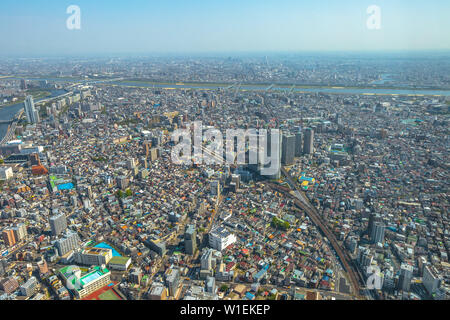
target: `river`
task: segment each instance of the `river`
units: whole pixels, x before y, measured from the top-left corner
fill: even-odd
[[[372,95],[394,95],[413,96],[417,95],[422,96],[450,96],[450,90],[412,89],[399,89],[377,88],[357,88],[335,87],[330,87],[316,88],[311,87],[307,88],[293,88],[293,92],[322,93]],[[133,82],[122,81],[118,82],[113,81],[108,84],[111,85],[137,87],[150,87],[170,89],[223,89],[231,85],[229,84],[217,84],[211,85],[188,83],[184,84],[180,83],[176,84],[163,83]],[[5,107],[0,109],[0,120],[12,119],[17,112],[23,107],[23,103],[21,103]],[[241,85],[240,90],[256,91],[255,90],[263,91],[267,86],[248,84],[250,85]],[[44,80],[66,82],[78,81],[70,78],[30,78],[30,80]],[[8,125],[6,124],[0,124],[0,140],[6,134]],[[290,87],[275,85],[270,90],[281,91],[285,91],[290,90]],[[64,90],[53,90],[51,97],[55,97],[64,93]],[[85,83],[88,80],[78,80]],[[390,80],[387,76],[384,80]]]
[[[4,107],[0,107],[0,119],[3,120],[9,120],[13,119],[16,114],[24,107],[24,102]],[[67,91],[63,90],[50,90],[51,95],[47,97],[40,99],[36,101],[35,102],[64,94]],[[8,128],[8,124],[0,124],[0,140],[2,140],[6,133]]]

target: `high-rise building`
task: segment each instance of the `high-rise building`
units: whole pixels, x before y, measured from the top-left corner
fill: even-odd
[[[151,148],[150,151],[150,161],[152,161],[152,162],[157,160],[158,158],[158,150],[160,149],[156,148]]]
[[[314,130],[311,128],[306,128],[305,131],[304,138],[303,153],[306,154],[310,154],[314,153]]]
[[[130,170],[135,168],[136,166],[136,162],[134,158],[131,158],[127,160],[127,168],[130,169]]]
[[[64,213],[60,213],[53,216],[49,219],[51,230],[53,236],[57,236],[64,232],[67,227],[67,221],[66,217]]]
[[[295,157],[299,157],[302,155],[303,151],[303,136],[301,132],[297,132],[296,134],[295,132]]]
[[[145,155],[145,157],[149,157],[150,153],[151,145],[152,145],[151,141],[146,140],[146,141],[143,142],[143,146]]]
[[[11,167],[7,167],[3,168],[0,168],[0,180],[7,180],[13,177],[14,175],[13,171]]]
[[[4,275],[6,273],[7,265],[6,259],[0,259],[0,277]]]
[[[369,236],[371,236],[374,225],[376,222],[380,222],[381,220],[379,215],[375,213],[370,213],[369,218],[368,227],[367,232]]]
[[[357,260],[364,271],[365,269],[365,268],[371,265],[373,260],[373,256],[371,253],[370,249],[366,247],[360,246],[358,249],[358,253]]]
[[[398,289],[407,292],[411,291],[410,290],[410,286],[413,275],[413,267],[410,265],[406,263],[402,263],[401,266],[398,284]]]
[[[13,246],[16,242],[16,241],[12,227],[7,229],[3,230],[2,235],[3,239],[7,246]]]
[[[210,270],[212,267],[212,250],[204,250],[201,257],[200,261],[201,265],[201,270]]]
[[[211,195],[216,196],[220,195],[221,191],[220,188],[220,184],[219,180],[214,180],[210,182],[210,191]]]
[[[27,230],[25,224],[21,223],[12,228],[16,241],[19,241],[23,239],[27,236]]]
[[[385,227],[383,223],[381,222],[375,222],[372,229],[370,236],[370,239],[372,243],[384,243],[385,229]]]
[[[170,268],[167,272],[165,276],[166,276],[166,286],[168,287],[169,291],[169,295],[173,297],[175,296],[179,285],[180,279],[180,273],[179,269],[175,268]]]
[[[195,226],[191,224],[187,226],[185,233],[184,241],[185,245],[185,250],[187,254],[193,255],[195,252],[197,246],[196,241],[196,233]]]
[[[68,231],[62,238],[57,240],[56,243],[56,247],[58,250],[59,255],[62,256],[69,252],[70,251],[79,247],[79,239],[78,234],[74,232]]]
[[[37,288],[38,282],[36,278],[37,277],[31,276],[22,286],[21,284],[20,290],[22,295],[28,297],[32,296],[35,292]]]
[[[210,276],[208,276],[206,280],[206,291],[210,293],[215,293],[216,291],[216,285],[215,278]]]
[[[275,143],[272,146],[272,133],[270,130],[267,134],[266,146],[262,146],[260,141],[259,148],[267,148],[267,152],[263,152],[269,159],[264,158],[260,160],[261,164],[260,170],[260,174],[263,175],[263,170],[273,170],[276,171],[272,174],[264,174],[265,177],[269,179],[280,179],[281,175],[281,169],[282,147],[282,135],[280,132],[278,136],[279,140],[277,142],[274,138]]]
[[[47,263],[45,259],[40,260],[42,261],[37,262],[37,265],[39,269],[39,273],[41,274],[45,274],[49,272]]]
[[[162,140],[160,136],[154,136],[154,138],[153,136],[151,140],[152,144],[152,147],[156,147],[160,146],[161,142],[161,140]]]
[[[20,86],[21,90],[27,90],[27,83],[25,79],[21,79],[21,83]]]
[[[28,122],[33,124],[39,122],[39,115],[34,105],[33,98],[30,94],[29,96],[27,96],[24,102],[24,108]]]
[[[121,189],[122,190],[126,189],[129,185],[129,179],[125,176],[118,176],[116,179],[117,187]]]
[[[282,141],[282,156],[281,160],[284,165],[289,165],[293,164],[294,160],[295,152],[295,145],[296,139],[294,135],[288,134],[283,134]]]
[[[423,277],[423,281],[422,282],[427,291],[430,295],[433,295],[439,288],[441,284],[441,276],[440,278],[438,271],[432,266],[428,265],[424,267]]]
[[[236,174],[232,174],[231,178],[231,182],[235,184],[237,190],[238,189],[240,188],[240,176]]]

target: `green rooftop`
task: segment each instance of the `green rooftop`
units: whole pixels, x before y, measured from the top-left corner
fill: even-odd
[[[118,256],[114,256],[109,262],[109,264],[113,264],[124,265],[127,263],[130,258],[128,257]]]
[[[96,266],[89,270],[91,271],[86,272],[86,269],[80,269],[81,272],[80,283],[83,286],[95,280],[110,271],[106,268],[102,269],[101,267],[97,266]],[[60,269],[59,270],[59,271],[66,281],[68,279],[73,275],[72,271],[75,266],[66,266]],[[72,284],[75,285],[76,281],[76,276],[71,279]]]

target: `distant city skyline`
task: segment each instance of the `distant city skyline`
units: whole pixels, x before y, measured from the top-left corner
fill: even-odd
[[[276,1],[272,0],[264,1],[203,1],[199,0],[187,1],[176,0],[170,1],[134,0],[125,2],[99,0],[94,2],[85,0],[63,1],[52,0],[27,2],[23,1],[1,0],[0,5],[0,36],[3,42],[0,56],[71,55],[75,54],[176,53],[264,52],[345,51],[399,51],[450,50],[448,35],[450,31],[450,21],[448,17],[450,2],[445,0],[413,1],[402,0],[394,1],[381,0],[313,1],[292,0]],[[81,30],[68,30],[66,23],[70,15],[66,11],[71,4],[81,8]],[[373,4],[380,8],[380,29],[369,29],[366,22],[372,15],[366,11]]]

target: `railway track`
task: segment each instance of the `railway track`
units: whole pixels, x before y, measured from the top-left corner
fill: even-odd
[[[306,198],[298,189],[289,173],[282,167],[282,172],[286,177],[291,189],[276,184],[270,183],[270,186],[274,189],[284,194],[288,197],[292,198],[295,204],[306,212],[315,225],[317,225],[322,232],[329,241],[331,245],[337,254],[343,265],[344,269],[348,275],[355,295],[360,297],[360,283],[364,283],[363,281],[351,266],[351,260],[348,254],[341,247],[338,243],[336,238],[334,235],[325,224],[320,217],[317,211],[309,202]],[[294,196],[291,192],[292,188],[295,194]]]

